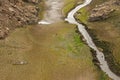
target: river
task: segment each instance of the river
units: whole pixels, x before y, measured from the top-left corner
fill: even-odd
[[[86,42],[88,45],[90,47],[96,51],[97,57],[100,63],[100,67],[102,70],[104,72],[111,78],[114,80],[120,80],[120,77],[113,73],[110,69],[106,61],[103,53],[98,50],[96,46],[92,40],[92,39],[88,33],[85,28],[86,27],[76,21],[74,17],[74,14],[80,9],[84,7],[89,4],[91,4],[89,3],[93,0],[85,0],[85,2],[81,5],[79,5],[75,8],[69,12],[67,18],[64,20],[67,21],[72,24],[76,24],[78,27],[79,31],[83,36],[86,41]]]
[[[65,21],[67,21],[71,24],[76,24],[78,27],[79,32],[81,33],[86,41],[86,42],[90,48],[91,48],[96,51],[96,55],[100,63],[100,67],[102,71],[106,73],[108,76],[114,80],[120,80],[120,77],[113,73],[110,69],[106,61],[103,53],[97,49],[97,48],[92,39],[85,28],[85,26],[79,23],[75,20],[74,15],[78,10],[84,7],[89,4],[91,4],[89,3],[93,0],[85,0],[85,2],[84,3],[77,6],[72,10],[68,13],[67,18],[65,18]],[[44,20],[45,21],[40,21],[39,24],[50,24],[50,23]]]
[[[49,24],[54,23],[60,21],[62,21],[62,16],[60,11],[61,11],[63,5],[63,1],[61,0],[47,0],[45,1],[46,7],[46,12],[44,14],[44,19],[41,21],[37,23],[40,24]]]

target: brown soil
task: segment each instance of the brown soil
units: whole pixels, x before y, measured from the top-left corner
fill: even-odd
[[[0,33],[0,37],[1,39],[6,37],[6,36],[8,33],[8,31],[6,33],[6,27],[7,29],[8,30],[12,30],[17,27],[23,26],[23,25],[36,23],[38,20],[38,14],[39,10],[37,6],[36,8],[36,3],[37,5],[38,1],[32,0],[26,1],[28,0],[24,1],[26,0],[22,1],[24,0],[0,0],[0,28],[1,32]]]

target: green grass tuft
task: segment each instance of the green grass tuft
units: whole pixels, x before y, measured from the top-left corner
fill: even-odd
[[[87,8],[83,8],[79,10],[75,16],[79,21],[86,24],[88,19],[88,13],[86,9]]]

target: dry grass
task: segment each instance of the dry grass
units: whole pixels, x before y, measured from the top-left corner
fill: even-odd
[[[1,80],[47,80],[93,80],[98,80],[99,76],[97,70],[93,64],[92,61],[92,57],[88,47],[80,42],[81,46],[77,47],[79,46],[76,47],[74,40],[74,36],[76,36],[75,30],[75,26],[74,25],[70,25],[66,23],[56,23],[58,24],[48,25],[50,26],[40,25],[36,26],[27,28],[16,29],[16,31],[11,34],[5,41],[5,43],[4,45],[2,41],[1,43],[2,45],[0,49],[3,52],[0,52],[0,61],[3,63],[0,63],[0,76]],[[12,61],[16,61],[17,60],[23,60],[28,61],[28,64],[26,65],[12,65]],[[71,50],[70,48],[69,50],[69,46],[73,49]]]

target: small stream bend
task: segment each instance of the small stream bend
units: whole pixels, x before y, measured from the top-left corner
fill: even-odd
[[[86,27],[76,21],[74,17],[74,14],[80,9],[88,5],[88,3],[89,5],[92,0],[85,0],[85,2],[84,3],[79,5],[72,10],[68,13],[67,18],[65,18],[65,21],[67,21],[72,24],[76,24],[78,27],[79,32],[81,33],[86,41],[86,42],[88,45],[90,47],[97,52],[96,53],[98,59],[100,63],[100,67],[102,70],[104,72],[111,78],[114,80],[120,80],[120,77],[116,75],[116,74],[111,71],[106,61],[103,53],[98,50],[92,39],[85,28]]]

